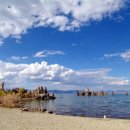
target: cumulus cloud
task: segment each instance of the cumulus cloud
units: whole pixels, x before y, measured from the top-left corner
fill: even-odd
[[[24,0],[20,1],[16,0],[5,0],[7,1],[0,0],[0,37],[3,39],[8,37],[9,36],[15,37],[16,38],[21,36],[21,34],[27,33],[28,29],[36,27],[50,27],[57,28],[61,31],[68,30],[72,30],[77,29],[84,25],[88,24],[92,21],[99,21],[103,19],[104,17],[108,17],[112,15],[114,13],[118,11],[122,8],[125,7],[126,3],[127,0],[61,0]],[[1,42],[0,42],[2,45],[2,40]]]
[[[129,85],[129,80],[123,77],[116,77],[108,76],[108,74],[111,70],[112,69],[104,68],[98,69],[78,70],[74,70],[57,64],[53,64],[49,65],[48,63],[44,61],[40,63],[36,62],[37,63],[25,64],[17,64],[6,62],[0,61],[0,79],[3,79],[5,82],[9,87],[13,86],[26,86],[31,87],[35,85],[49,85],[46,87],[53,86],[53,89],[56,89],[58,84],[61,88],[59,89],[67,89],[65,88],[68,87],[69,90],[73,85],[75,89],[78,88],[87,87],[85,86],[92,87],[96,87],[94,88],[101,86],[105,88],[103,89],[109,89],[109,87],[113,86],[118,88],[118,86],[125,86]],[[64,86],[65,86],[67,87],[62,88]]]
[[[126,62],[130,62],[130,49],[128,50],[127,50],[123,52],[110,54],[105,54],[104,57],[109,58],[115,57],[119,57],[120,58]]]
[[[51,55],[62,55],[66,54],[62,51],[50,50],[42,50],[44,51],[40,51],[35,54],[34,57],[39,57],[37,58],[41,57],[39,58],[47,57]]]

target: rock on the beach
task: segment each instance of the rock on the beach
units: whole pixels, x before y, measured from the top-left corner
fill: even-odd
[[[42,112],[46,112],[47,111],[46,108],[42,108],[41,111]]]
[[[53,114],[53,111],[48,111],[49,114]]]
[[[23,111],[29,111],[29,108],[25,107],[26,108],[20,108],[22,112]]]

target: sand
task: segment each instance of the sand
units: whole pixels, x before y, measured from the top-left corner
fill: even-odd
[[[0,108],[0,130],[130,130],[130,120],[111,119],[102,119],[90,118],[82,117],[66,116],[50,114],[46,113],[42,113],[34,112],[35,113],[29,112],[22,112],[18,109],[12,109],[4,108]]]

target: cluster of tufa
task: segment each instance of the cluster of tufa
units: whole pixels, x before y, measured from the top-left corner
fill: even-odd
[[[98,92],[94,91],[90,91],[88,88],[83,91],[77,91],[77,96],[107,96],[107,92],[101,91]]]
[[[32,94],[34,98],[39,99],[47,100],[51,99],[55,99],[55,98],[54,94],[49,94],[49,93],[46,87],[44,89],[41,85],[41,87],[39,87],[35,90],[32,91]]]

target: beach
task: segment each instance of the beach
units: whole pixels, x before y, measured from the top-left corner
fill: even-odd
[[[101,118],[95,118],[81,117],[69,116],[50,114],[46,113],[34,112],[21,112],[21,110],[17,109],[2,108],[1,106],[0,111],[0,130],[129,130],[130,128],[130,120],[115,119],[111,119],[105,118],[107,119]]]

